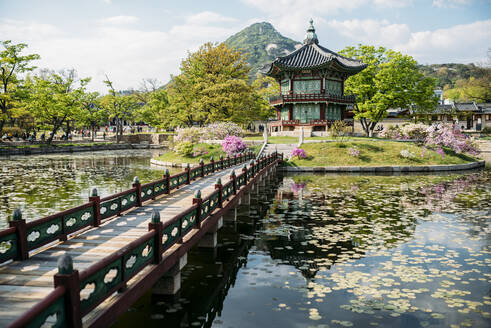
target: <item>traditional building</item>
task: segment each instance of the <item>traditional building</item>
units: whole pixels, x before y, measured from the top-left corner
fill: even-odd
[[[355,95],[346,95],[344,91],[344,81],[350,76],[361,71],[368,66],[359,60],[347,58],[321,46],[316,35],[312,20],[310,20],[310,26],[301,47],[288,55],[277,58],[271,63],[266,65],[261,69],[262,73],[274,77],[279,83],[281,87],[280,95],[271,98],[269,103],[275,107],[277,114],[277,120],[269,123],[269,128],[272,135],[297,135],[302,126],[307,136],[311,134],[321,134],[326,131],[331,123],[336,120],[344,120],[352,126],[353,120],[348,118],[346,106],[352,106],[355,101]]]

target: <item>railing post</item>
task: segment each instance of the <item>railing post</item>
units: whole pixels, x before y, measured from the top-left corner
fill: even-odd
[[[137,196],[137,206],[140,207],[142,206],[141,186],[138,176],[135,176],[133,180],[132,188],[136,188]],[[121,211],[121,208],[120,209]]]
[[[101,222],[100,203],[100,197],[96,188],[92,188],[91,193],[90,191],[89,202],[93,202],[93,206],[94,218],[93,224],[94,228],[99,226]]]
[[[223,156],[224,155],[220,155],[220,169],[223,170],[224,169]]]
[[[25,219],[22,219],[22,213],[20,209],[16,209],[12,216],[12,220],[8,222],[10,227],[16,227],[17,243],[18,252],[14,260],[25,260],[29,258],[28,246],[27,237],[27,229]]]
[[[166,179],[165,183],[166,187],[166,192],[164,193],[169,194],[170,192],[170,174],[169,169],[166,169],[165,171],[164,178]]]
[[[156,264],[160,263],[162,260],[163,247],[162,243],[163,229],[163,225],[161,221],[160,220],[160,214],[158,210],[154,210],[151,217],[151,221],[148,226],[149,227],[149,231],[154,230],[155,230],[154,242],[154,262],[152,263]]]
[[[254,162],[252,159],[250,162],[250,171],[252,172],[251,177],[251,178],[253,177],[255,173],[255,169]]]
[[[230,157],[231,156],[227,155],[227,168],[231,166]]]
[[[77,328],[82,327],[82,318],[80,304],[80,287],[79,272],[73,269],[73,263],[72,258],[68,255],[63,255],[58,260],[58,272],[54,276],[54,284],[55,288],[59,286],[65,286],[66,292],[64,299],[65,301],[64,307],[65,305],[66,325],[68,327],[72,327]]]
[[[204,169],[204,162],[202,158],[201,158],[199,162],[199,164],[201,171],[201,177],[204,177],[205,174]]]
[[[193,204],[197,204],[196,217],[196,225],[199,230],[201,227],[201,210],[202,204],[201,191],[199,190],[197,190],[195,194],[192,202]]]
[[[218,178],[215,185],[215,190],[217,189],[219,190],[218,195],[218,207],[220,208],[224,207],[222,206],[223,202],[222,193],[223,188],[222,183],[220,178]]]
[[[244,164],[243,169],[242,167],[242,171],[244,174],[245,179],[245,183],[246,185],[248,180],[247,173],[248,169],[247,168],[247,164]]]
[[[237,191],[237,184],[235,171],[234,169],[231,173],[230,178],[232,181],[233,190],[233,194],[235,195]]]
[[[190,182],[190,165],[188,162],[185,169],[186,173],[186,184],[188,184],[189,186]]]
[[[212,169],[212,173],[214,173],[215,172],[215,168],[213,156],[212,158],[211,156],[210,161]]]

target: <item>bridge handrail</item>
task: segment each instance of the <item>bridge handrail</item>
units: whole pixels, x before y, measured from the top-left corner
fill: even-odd
[[[61,313],[65,321],[73,323],[75,327],[81,326],[83,316],[85,315],[119,289],[124,288],[129,280],[148,265],[163,263],[163,253],[175,244],[182,241],[183,237],[194,228],[201,229],[201,223],[211,215],[217,207],[222,207],[224,186],[228,189],[232,184],[234,193],[264,169],[278,160],[282,160],[282,155],[274,153],[256,160],[248,169],[245,164],[242,172],[224,185],[217,184],[215,191],[204,198],[195,198],[192,205],[165,223],[160,222],[160,217],[152,218],[148,232],[117,251],[90,266],[79,274],[77,270],[66,273],[54,275],[56,289],[30,310],[25,313],[9,327],[42,326],[51,312],[49,312],[54,303],[60,301],[62,308]],[[203,212],[203,206],[210,206],[207,210]],[[244,159],[251,158],[248,154]],[[42,313],[49,313],[41,317]]]
[[[56,320],[54,323],[50,322],[52,327],[60,327],[66,324],[66,312],[64,299],[66,294],[66,288],[63,286],[58,286],[52,291],[41,301],[35,305],[12,323],[9,327],[11,328],[36,327],[42,326],[47,320],[50,317]]]
[[[120,214],[134,207],[142,206],[142,202],[160,195],[165,194],[185,184],[189,184],[197,178],[248,160],[254,158],[253,153],[249,152],[234,157],[233,162],[229,157],[216,161],[212,160],[206,164],[202,163],[195,169],[186,168],[184,172],[178,173],[171,176],[167,175],[160,179],[148,183],[142,184],[136,181],[130,189],[101,198],[97,195],[89,197],[89,202],[39,219],[28,222],[21,218],[15,219],[9,222],[10,228],[0,230],[0,264],[9,260],[26,260],[29,256],[29,252],[57,240],[65,241],[68,235],[90,226],[99,226],[101,221]]]

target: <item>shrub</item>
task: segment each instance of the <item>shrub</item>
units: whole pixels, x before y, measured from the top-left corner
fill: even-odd
[[[185,142],[198,143],[200,140],[202,136],[202,128],[196,127],[192,127],[188,128],[178,128],[177,130],[177,134],[173,139],[174,143],[178,144],[181,142]]]
[[[222,147],[224,152],[231,156],[242,152],[246,150],[247,148],[246,144],[243,141],[240,137],[234,136],[226,136],[222,142]]]
[[[379,137],[400,140],[406,140],[411,139],[413,140],[424,141],[428,134],[427,130],[428,126],[420,123],[416,124],[411,123],[407,123],[401,126],[403,127],[389,125],[391,126],[383,128],[378,134]]]
[[[360,152],[357,147],[350,147],[348,150],[350,156],[354,157],[358,157],[360,154]]]
[[[208,154],[208,150],[204,147],[200,147],[196,149],[194,149],[193,156],[194,157],[196,157],[206,155]]]
[[[350,127],[349,127],[344,123],[346,122],[336,120],[336,121],[332,123],[329,129],[330,131],[331,136],[335,139],[340,139],[340,141],[344,141],[342,140],[347,136],[350,131]]]
[[[414,158],[415,156],[415,154],[409,150],[407,149],[403,149],[405,150],[401,150],[400,155],[401,157],[406,158]]]
[[[307,157],[305,150],[297,147],[292,152],[290,156],[290,159],[296,158],[295,157],[299,159],[303,159]]]
[[[451,149],[457,153],[468,153],[474,155],[479,154],[479,148],[474,139],[465,135],[458,129],[449,124],[441,124],[430,126],[427,130],[428,134],[425,140],[425,146],[430,147],[437,147],[441,149],[443,147],[447,147]]]
[[[184,156],[190,156],[193,152],[193,148],[194,146],[192,142],[187,141],[183,141],[175,145],[174,150],[177,153]]]
[[[227,136],[231,136],[242,137],[244,133],[243,129],[235,123],[229,122],[220,122],[218,123],[214,123],[202,128],[202,138],[210,140],[224,140]]]

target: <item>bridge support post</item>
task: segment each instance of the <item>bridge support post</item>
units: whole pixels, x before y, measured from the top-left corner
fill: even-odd
[[[223,217],[223,220],[226,222],[236,222],[237,220],[237,207],[233,207],[235,208],[229,210]]]
[[[157,295],[174,295],[180,290],[181,286],[181,271],[187,263],[187,253],[182,256],[174,266],[170,269],[156,282],[152,288],[152,294]]]
[[[203,248],[215,248],[217,245],[217,232],[223,225],[223,217],[220,217],[218,221],[214,224],[200,240],[198,244],[198,247]]]

